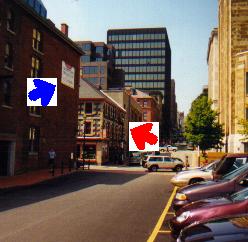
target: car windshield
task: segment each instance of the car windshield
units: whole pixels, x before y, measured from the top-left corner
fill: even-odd
[[[202,167],[201,168],[202,171],[208,171],[213,170],[216,165],[217,165],[218,161],[215,161]]]
[[[248,199],[248,188],[247,188],[245,189],[244,189],[238,192],[231,195],[230,197],[232,201],[240,201]]]
[[[234,178],[243,172],[248,169],[248,164],[245,164],[247,165],[242,165],[244,166],[240,167],[237,169],[225,175],[220,179],[222,180],[230,180]]]

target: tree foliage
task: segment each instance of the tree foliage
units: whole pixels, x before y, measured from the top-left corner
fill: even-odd
[[[222,127],[217,121],[218,113],[211,109],[212,102],[208,100],[207,94],[202,94],[195,99],[192,103],[190,111],[188,115],[185,122],[185,132],[184,134],[187,141],[193,143],[193,145],[199,146],[202,152],[205,153],[206,150],[210,148],[218,148],[222,145],[221,141],[224,135]]]

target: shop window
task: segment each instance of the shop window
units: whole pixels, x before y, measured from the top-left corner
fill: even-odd
[[[90,145],[86,144],[85,147],[85,158],[88,159],[95,159],[96,157],[96,145]]]
[[[40,129],[36,127],[30,127],[29,130],[29,152],[38,152],[39,150],[39,145],[40,133]]]

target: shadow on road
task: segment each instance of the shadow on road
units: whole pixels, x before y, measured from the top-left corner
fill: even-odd
[[[140,177],[146,175],[146,173],[115,173],[103,171],[99,172],[90,171],[82,172],[84,171],[79,171],[72,174],[61,177],[56,178],[52,180],[44,182],[34,185],[22,188],[17,188],[8,190],[4,190],[0,191],[0,212],[26,205],[27,205],[69,193],[77,191],[93,186],[101,184],[112,185],[121,185],[131,181]]]

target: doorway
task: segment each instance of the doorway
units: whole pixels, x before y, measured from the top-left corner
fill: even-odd
[[[7,141],[0,141],[0,176],[8,176],[10,171],[10,146],[11,142]]]

